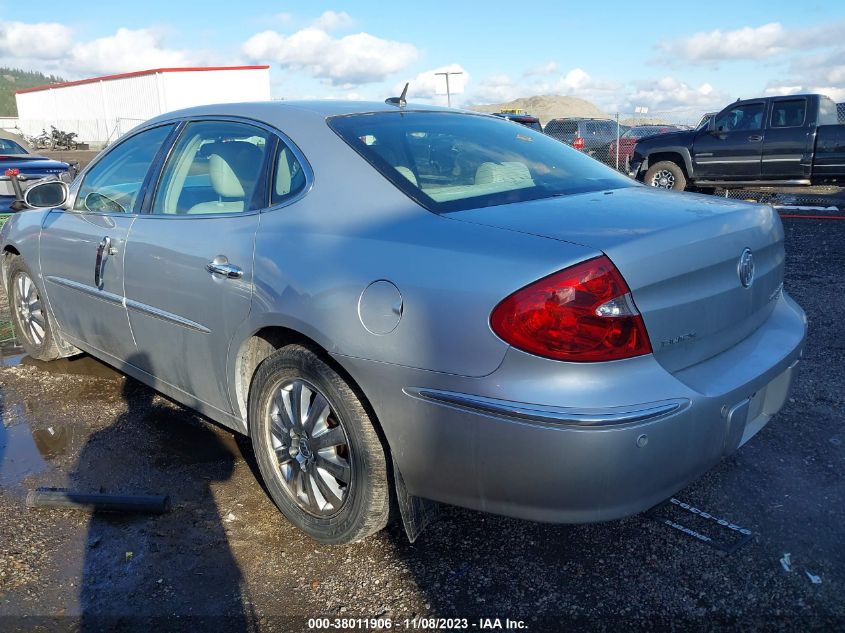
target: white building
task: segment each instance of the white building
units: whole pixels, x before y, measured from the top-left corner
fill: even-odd
[[[163,68],[92,78],[25,89],[17,91],[18,126],[23,133],[34,136],[53,126],[66,132],[76,132],[80,141],[96,147],[112,142],[122,134],[144,121],[159,114],[191,106],[215,103],[270,100],[269,65],[254,66]]]

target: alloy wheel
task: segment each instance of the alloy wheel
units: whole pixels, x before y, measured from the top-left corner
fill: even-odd
[[[35,347],[39,347],[43,343],[46,333],[46,318],[38,291],[32,279],[25,272],[20,272],[13,281],[14,295],[13,303],[17,312],[18,319],[22,329],[22,333]]]
[[[668,170],[663,169],[657,172],[652,176],[651,185],[655,187],[667,189],[672,189],[675,184],[675,176]]]
[[[269,427],[271,456],[278,466],[284,489],[301,509],[314,516],[324,518],[336,515],[345,502],[352,477],[351,448],[341,420],[324,394],[312,384],[302,379],[293,379],[282,382],[271,392],[269,406],[265,408],[270,419]]]

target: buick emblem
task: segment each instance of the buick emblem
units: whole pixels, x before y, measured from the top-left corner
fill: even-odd
[[[750,248],[745,248],[740,256],[737,267],[737,271],[739,279],[743,287],[747,288],[751,286],[754,280],[755,266],[752,252]]]

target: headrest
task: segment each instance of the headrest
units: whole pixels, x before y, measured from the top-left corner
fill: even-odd
[[[531,181],[531,176],[528,168],[524,163],[512,161],[499,163],[485,162],[478,167],[475,178],[475,184],[483,184],[507,182]]]
[[[212,186],[218,195],[225,198],[244,198],[251,195],[256,182],[260,174],[262,163],[262,151],[254,144],[244,141],[234,141],[230,142],[218,142],[208,151],[209,159],[209,174]]]

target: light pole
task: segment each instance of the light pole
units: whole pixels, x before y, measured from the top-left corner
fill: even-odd
[[[448,72],[438,72],[433,74],[437,75],[441,75],[445,76],[446,84],[447,99],[447,103],[448,107],[451,107],[451,99],[450,88],[449,75],[461,75],[464,73],[461,71],[450,71]]]

